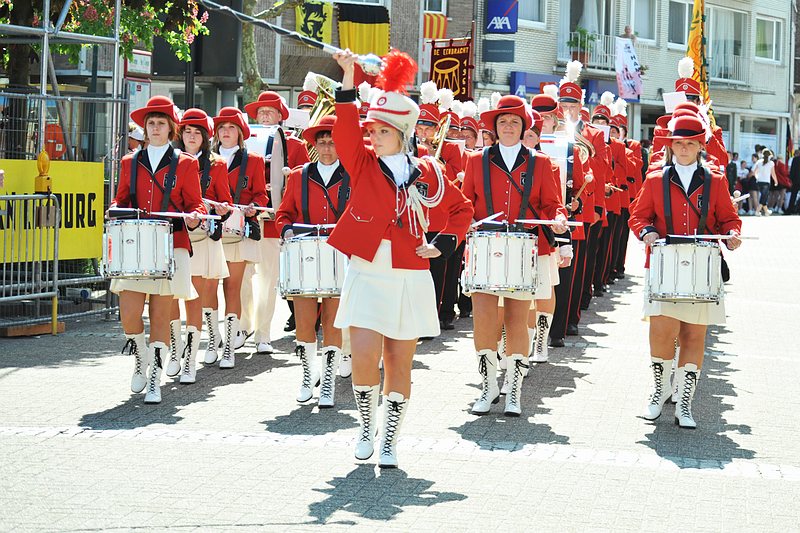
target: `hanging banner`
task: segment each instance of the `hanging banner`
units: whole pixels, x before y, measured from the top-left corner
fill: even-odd
[[[639,98],[642,93],[641,67],[636,54],[635,48],[631,39],[622,38],[616,37],[616,59],[615,66],[619,97],[628,100],[635,100]]]
[[[447,88],[453,91],[454,97],[461,101],[472,100],[472,92],[470,74],[472,67],[470,63],[472,39],[449,39],[432,41],[430,67],[430,80],[434,81],[439,88]]]

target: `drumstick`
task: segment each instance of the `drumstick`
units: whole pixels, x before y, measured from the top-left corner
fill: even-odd
[[[471,224],[471,228],[473,228],[477,227],[486,222],[491,221],[495,221],[496,218],[504,214],[504,213],[505,212],[501,211],[482,219]]]
[[[294,227],[302,228],[319,229],[328,229],[333,228],[337,225],[333,224],[312,224],[296,223],[291,225]]]
[[[586,180],[575,195],[573,200],[578,200],[588,184],[592,182],[592,180]]]
[[[222,217],[218,215],[214,215],[195,213],[169,212],[152,212],[149,214],[156,216],[160,216],[174,218],[194,218],[202,220],[218,220]]]
[[[745,200],[746,199],[750,197],[750,193],[747,193],[747,194],[736,197],[733,199],[732,200],[732,201],[734,204]]]
[[[740,239],[754,240],[758,240],[760,238],[752,236],[732,235],[722,235],[713,234],[709,235],[668,235],[669,237],[682,238],[710,239],[727,240],[736,237]]]
[[[573,221],[564,221],[550,220],[528,219],[517,219],[516,223],[528,224],[551,225],[555,225],[561,223],[567,226],[578,227],[583,225],[583,222]]]

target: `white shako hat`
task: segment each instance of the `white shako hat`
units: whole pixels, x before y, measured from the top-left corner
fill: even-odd
[[[364,124],[379,122],[386,124],[402,132],[406,138],[412,137],[420,112],[418,105],[406,95],[405,87],[413,81],[417,71],[417,64],[409,55],[398,50],[391,50],[384,58],[384,67],[376,82],[381,91],[372,97]]]

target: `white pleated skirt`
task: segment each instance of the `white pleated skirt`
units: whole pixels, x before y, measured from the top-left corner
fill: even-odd
[[[537,257],[537,284],[534,292],[509,291],[496,292],[486,291],[475,291],[499,296],[498,307],[504,307],[504,298],[509,298],[519,300],[531,300],[531,308],[535,307],[534,300],[544,300],[549,299],[552,295],[552,287],[559,284],[558,267],[558,258],[556,252],[543,256]]]
[[[189,251],[182,248],[176,248],[174,251],[175,271],[172,279],[135,280],[131,279],[115,279],[111,281],[110,290],[118,294],[124,291],[129,291],[155,295],[172,296],[176,299],[191,300],[199,297],[191,282],[191,271]]]
[[[193,253],[190,259],[191,271],[191,276],[199,276],[208,279],[222,279],[229,276],[224,249],[221,241],[216,241],[207,237],[192,243]]]
[[[667,316],[690,324],[705,325],[718,325],[726,323],[726,315],[723,296],[719,303],[699,303],[677,302],[649,301],[646,289],[644,292],[643,321],[648,321],[650,316]],[[648,273],[647,268],[644,275],[647,280]]]
[[[372,262],[352,255],[345,277],[338,310],[334,324],[336,328],[358,327],[373,330],[391,339],[406,340],[437,336],[440,332],[434,285],[429,270],[393,269],[391,259],[391,242],[383,239]]]
[[[223,243],[224,254],[226,261],[233,262],[243,262],[256,263],[261,261],[261,253],[258,241],[246,238],[241,241],[234,243]]]

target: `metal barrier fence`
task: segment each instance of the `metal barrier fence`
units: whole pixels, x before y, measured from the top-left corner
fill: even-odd
[[[33,194],[29,195],[0,195],[0,262],[0,327],[52,321],[54,335],[57,331],[59,258],[58,249],[59,228],[61,221],[58,198],[52,194]]]
[[[102,162],[104,177],[104,212],[114,194],[120,159],[126,152],[128,100],[80,95],[47,96],[0,91],[0,159],[37,159],[36,147],[39,135],[44,135],[44,148],[52,161]],[[58,280],[56,288],[58,299],[58,320],[65,320],[103,314],[107,319],[118,309],[115,296],[109,292],[109,282],[103,278],[100,269],[100,256],[83,259],[63,259],[57,263],[53,278]],[[40,297],[5,301],[0,291],[0,327],[13,323],[18,325],[41,323],[50,320],[50,305]],[[56,188],[55,195],[67,203],[58,209],[66,218],[60,221],[63,227],[71,227],[70,213],[75,213],[75,205],[70,211],[70,202],[74,200],[74,195],[61,196]],[[44,131],[40,133],[38,125],[39,113],[44,105],[47,119]],[[0,255],[0,265],[4,274],[11,271],[4,257]],[[13,195],[12,205],[17,206],[24,195]],[[115,114],[119,125],[115,131]]]

